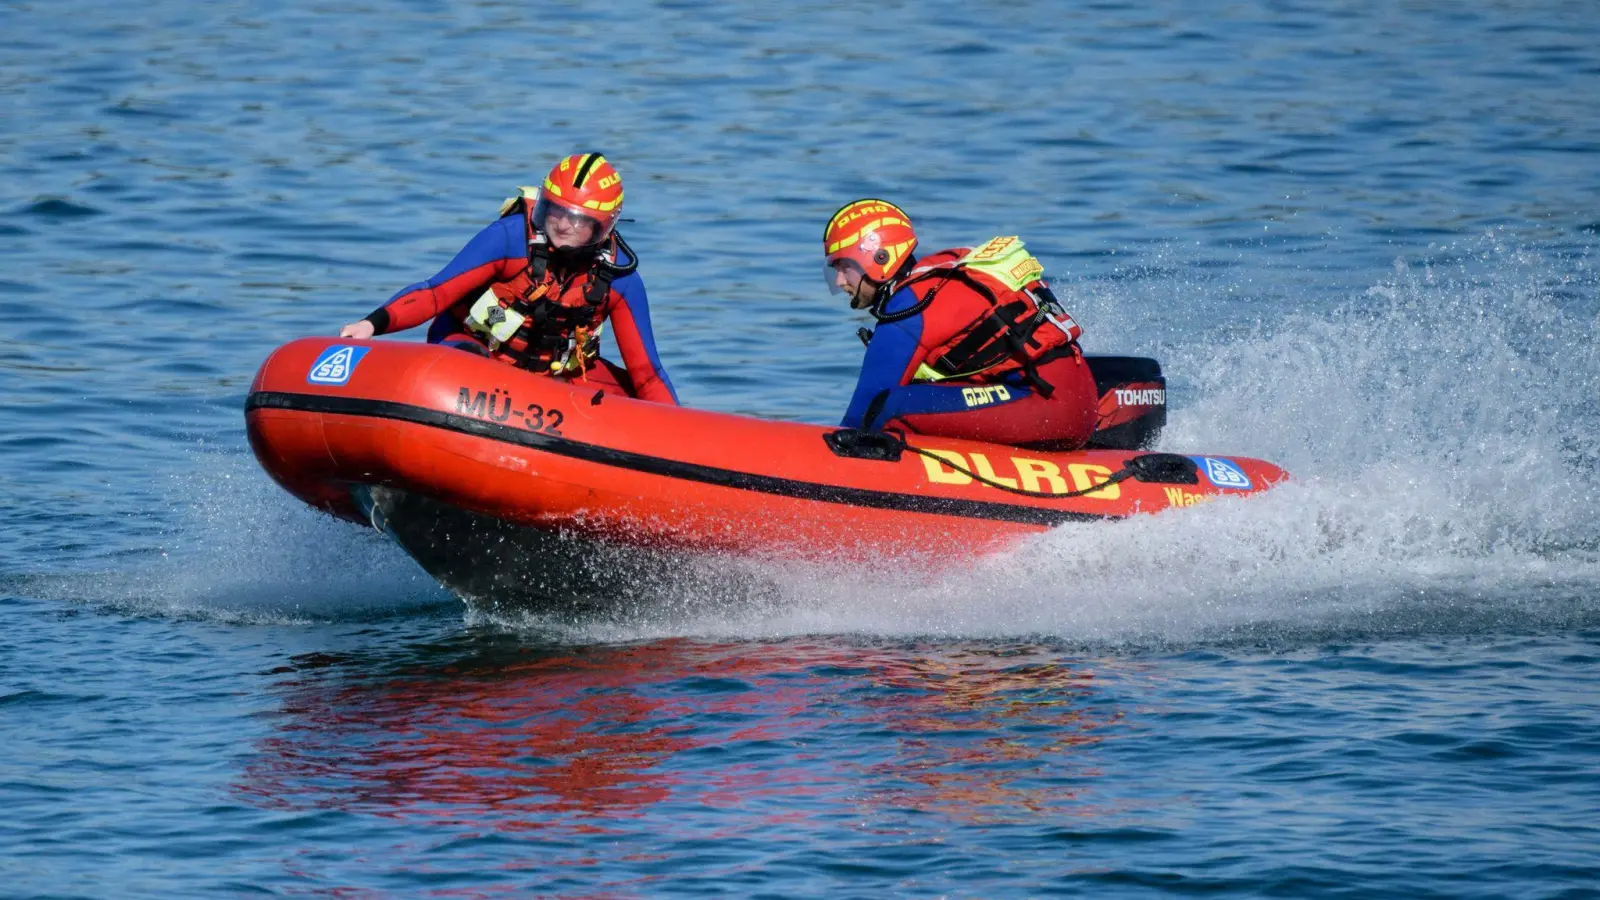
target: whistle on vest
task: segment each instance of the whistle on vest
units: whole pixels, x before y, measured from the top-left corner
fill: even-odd
[[[603,327],[603,323],[591,332],[581,327],[577,327],[569,338],[565,349],[560,358],[552,361],[549,368],[553,375],[568,376],[576,374],[586,380],[588,364],[599,355],[599,339]]]
[[[574,354],[581,331],[580,328],[579,333],[569,337],[566,347],[560,357],[551,362],[550,367],[552,374],[563,376],[570,375],[577,371],[581,372],[583,368],[581,355]]]

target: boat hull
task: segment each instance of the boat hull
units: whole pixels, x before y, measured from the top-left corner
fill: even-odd
[[[1192,483],[1127,478],[1124,469],[1141,451],[1102,449],[1057,453],[914,435],[900,451],[873,441],[841,442],[836,428],[666,406],[603,393],[593,386],[536,375],[467,353],[429,345],[311,338],[284,345],[263,364],[251,388],[246,408],[248,438],[263,468],[286,489],[315,508],[364,524],[377,512],[391,523],[389,530],[427,569],[466,593],[504,590],[505,578],[480,583],[460,574],[473,568],[443,561],[510,533],[548,536],[545,544],[526,536],[527,554],[564,558],[562,541],[667,554],[710,553],[846,560],[914,553],[962,556],[991,552],[1062,523],[1107,521],[1259,492],[1287,477],[1269,462],[1234,456],[1191,457]],[[445,510],[463,516],[445,529]]]

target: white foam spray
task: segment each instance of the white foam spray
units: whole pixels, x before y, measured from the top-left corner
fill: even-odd
[[[128,557],[128,568],[115,572],[31,577],[22,589],[31,596],[87,602],[135,613],[258,624],[361,620],[408,614],[420,608],[458,603],[391,542],[373,529],[363,528],[310,509],[269,480],[249,454],[199,451],[186,455],[180,471],[170,476],[170,504],[160,550],[147,557]]]
[[[1492,234],[1468,249],[1439,248],[1446,264],[1397,261],[1393,273],[1334,310],[1293,314],[1243,327],[1155,335],[1175,395],[1188,401],[1174,408],[1161,450],[1257,456],[1286,466],[1296,480],[1264,495],[1105,525],[1065,525],[1009,554],[934,575],[880,570],[838,573],[769,565],[769,576],[783,586],[784,602],[727,608],[694,618],[589,626],[568,637],[607,640],[641,639],[671,634],[762,637],[821,632],[978,637],[1043,636],[1095,646],[1262,641],[1275,643],[1600,625],[1600,419],[1593,399],[1600,384],[1600,350],[1595,344],[1600,282],[1586,255],[1556,259],[1507,248]],[[1116,320],[1115,307],[1140,301],[1114,285],[1077,301],[1087,318]]]
[[[1264,495],[1111,524],[1062,526],[1005,555],[931,573],[923,567],[844,570],[724,560],[766,586],[757,597],[663,597],[659,608],[601,622],[575,622],[474,609],[467,620],[583,641],[628,641],[675,635],[766,638],[809,633],[966,637],[1043,636],[1087,645],[1302,640],[1600,624],[1600,428],[1600,349],[1595,346],[1600,280],[1587,255],[1550,256],[1507,248],[1492,234],[1467,248],[1439,248],[1435,262],[1397,261],[1393,272],[1336,308],[1252,320],[1240,315],[1214,329],[1196,329],[1192,315],[1174,325],[1137,325],[1150,308],[1189,294],[1214,317],[1239,286],[1216,276],[1188,285],[1169,278],[1102,284],[1079,292],[1072,305],[1098,332],[1127,334],[1124,344],[1093,349],[1151,353],[1163,359],[1175,403],[1161,450],[1258,456],[1287,467],[1296,480]],[[246,454],[200,453],[174,484],[175,513],[162,560],[147,570],[72,582],[72,593],[153,612],[252,621],[316,621],[391,615],[454,601],[395,547],[374,532],[308,510],[269,481]]]

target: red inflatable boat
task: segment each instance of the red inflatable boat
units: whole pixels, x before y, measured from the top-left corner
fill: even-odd
[[[1108,520],[1260,492],[1287,477],[1270,462],[1231,456],[1181,456],[1141,451],[1164,422],[1164,382],[1154,361],[1118,357],[1090,358],[1102,390],[1100,449],[1050,453],[944,438],[879,434],[659,405],[605,393],[582,381],[558,381],[450,348],[410,343],[309,338],[286,344],[268,357],[253,382],[245,408],[250,443],[265,470],[308,505],[384,529],[444,584],[467,594],[498,595],[511,588],[543,597],[597,592],[594,562],[599,547],[613,582],[635,582],[617,559],[713,553],[848,561],[899,554],[979,555],[1062,523]]]

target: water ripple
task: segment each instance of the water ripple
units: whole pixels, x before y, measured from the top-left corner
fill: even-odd
[[[0,261],[0,712],[7,740],[0,771],[9,890],[28,895],[396,894],[1002,896],[1198,893],[1244,896],[1581,896],[1595,881],[1600,613],[1600,423],[1594,413],[1600,193],[1600,23],[1585,4],[1338,6],[1024,2],[993,22],[958,4],[753,10],[714,2],[554,6],[537,13],[487,1],[373,10],[296,3],[196,18],[192,4],[67,1],[0,8]],[[860,359],[853,322],[823,290],[816,263],[819,222],[850,196],[887,195],[908,207],[930,248],[1016,232],[1041,256],[1095,351],[1159,355],[1171,376],[1169,448],[1251,453],[1288,465],[1298,481],[1258,502],[1043,536],[1014,556],[934,577],[770,567],[773,595],[650,610],[609,622],[546,622],[459,604],[378,535],[301,508],[258,471],[241,436],[240,404],[258,362],[288,338],[329,332],[443,265],[507,194],[564,151],[600,147],[623,168],[662,357],[688,403],[791,420],[837,421]]]

